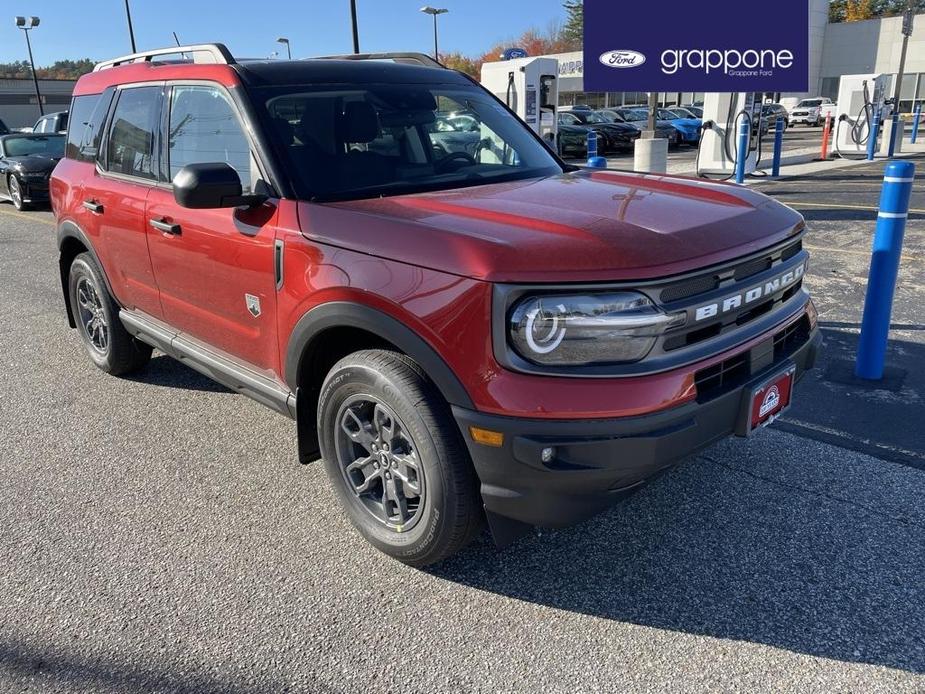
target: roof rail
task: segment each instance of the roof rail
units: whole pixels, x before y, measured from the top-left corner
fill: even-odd
[[[226,46],[220,43],[212,44],[199,44],[183,46],[176,46],[140,52],[101,62],[94,66],[93,72],[121,65],[139,62],[151,62],[155,57],[173,55],[188,55],[192,57],[181,62],[221,64],[234,64],[236,61]]]
[[[370,53],[320,56],[307,59],[354,60],[390,60],[401,63],[414,63],[428,67],[446,69],[445,66],[427,54],[415,52],[387,52],[383,53]]]

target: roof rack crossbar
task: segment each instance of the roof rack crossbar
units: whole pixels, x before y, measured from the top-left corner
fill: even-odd
[[[345,60],[394,60],[395,62],[412,63],[416,63],[428,67],[446,69],[445,66],[427,54],[415,52],[387,52],[383,53],[367,53],[321,56],[308,59]]]
[[[224,44],[218,43],[212,44],[199,44],[183,46],[176,46],[139,52],[100,62],[94,66],[93,72],[121,65],[139,62],[151,62],[155,57],[170,55],[191,55],[187,62],[200,63],[223,64],[230,65],[236,62],[233,56]]]

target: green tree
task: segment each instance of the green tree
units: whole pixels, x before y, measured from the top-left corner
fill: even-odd
[[[568,50],[577,50],[581,48],[583,44],[583,4],[582,0],[565,0],[563,4],[566,14],[566,20],[561,32],[561,38],[568,46]]]

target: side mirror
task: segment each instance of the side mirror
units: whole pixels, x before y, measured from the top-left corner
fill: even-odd
[[[209,209],[259,205],[267,199],[264,195],[243,195],[239,174],[229,165],[223,162],[190,164],[185,166],[174,176],[173,183],[175,201],[182,207],[193,209]]]

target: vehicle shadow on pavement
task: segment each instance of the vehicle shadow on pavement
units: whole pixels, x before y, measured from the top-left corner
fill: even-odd
[[[122,662],[106,657],[77,655],[55,650],[47,646],[38,647],[20,642],[0,641],[0,682],[11,691],[43,691],[47,689],[81,691],[115,691],[128,693],[160,691],[181,694],[219,693],[228,694],[259,694],[287,690],[287,683],[282,681],[274,685],[241,687],[208,675],[158,670],[149,666],[142,668],[129,662]],[[320,683],[315,683],[318,688],[313,690],[323,694],[334,691]]]
[[[643,626],[778,647],[796,653],[925,673],[925,580],[925,472],[771,428],[749,439],[727,439],[661,478],[610,511],[579,526],[524,539],[499,552],[485,535],[468,551],[432,569],[433,575],[478,589],[560,609]],[[877,408],[871,406],[865,431],[877,427]]]
[[[192,369],[175,359],[166,355],[155,353],[150,362],[140,371],[123,378],[135,382],[185,390],[223,393],[232,393],[233,391]]]

